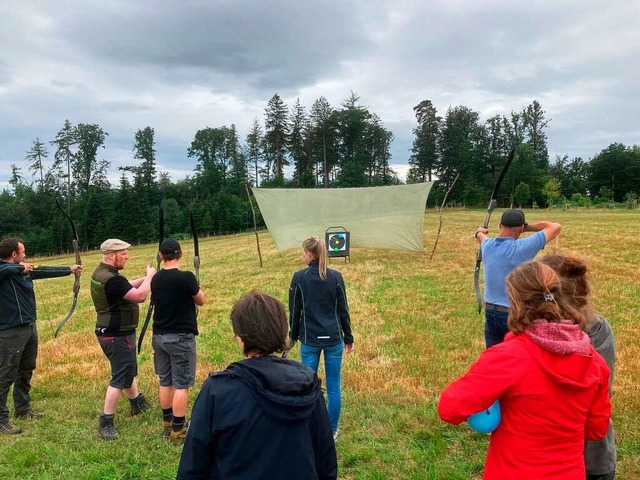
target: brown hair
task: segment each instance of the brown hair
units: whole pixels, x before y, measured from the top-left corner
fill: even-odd
[[[6,238],[0,242],[0,259],[6,259],[12,256],[12,252],[19,252],[19,243],[24,243],[21,239],[14,237],[9,237],[11,238]]]
[[[325,241],[315,235],[304,240],[302,244],[303,250],[313,255],[319,264],[319,273],[322,280],[326,279],[327,263],[327,255]]]
[[[234,334],[243,341],[245,354],[253,353],[263,355],[267,355],[277,352],[283,352],[289,349],[288,330],[288,322],[283,304],[276,299],[258,290],[254,290],[240,297],[231,311],[231,321]]]
[[[547,255],[540,260],[544,264],[549,266],[560,276],[563,292],[573,304],[577,308],[581,310],[589,317],[593,314],[594,308],[590,301],[590,289],[588,277],[588,268],[586,262],[580,258],[575,256],[553,255]]]
[[[575,307],[568,296],[563,293],[560,278],[552,268],[538,261],[528,261],[517,267],[508,275],[506,280],[510,306],[508,320],[509,330],[515,334],[521,333],[535,320],[542,319],[551,322],[558,322],[562,320],[569,320],[583,328],[586,322],[586,316],[581,310]]]

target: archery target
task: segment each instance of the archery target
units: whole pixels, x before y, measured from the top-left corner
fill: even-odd
[[[340,257],[349,256],[349,232],[334,232],[326,234],[326,244],[328,255],[331,257]]]

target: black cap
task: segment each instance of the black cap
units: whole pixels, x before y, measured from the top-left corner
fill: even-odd
[[[524,213],[520,210],[516,209],[511,209],[504,212],[501,218],[501,225],[508,227],[520,227],[526,224],[525,217]]]
[[[162,242],[160,249],[160,252],[164,255],[173,254],[177,254],[181,252],[181,248],[179,242],[174,239],[167,239]]]

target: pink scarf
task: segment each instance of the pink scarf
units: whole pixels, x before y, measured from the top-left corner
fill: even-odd
[[[564,355],[575,353],[583,355],[587,355],[591,352],[589,338],[587,334],[582,331],[579,326],[575,324],[570,320],[562,320],[559,322],[548,322],[545,320],[536,320],[524,330],[531,340],[542,348],[555,354]]]

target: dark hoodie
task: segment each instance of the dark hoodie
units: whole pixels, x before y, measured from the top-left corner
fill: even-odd
[[[229,365],[225,371],[211,374],[204,384],[193,407],[192,416],[177,475],[177,479],[223,479],[246,480],[337,479],[337,458],[331,428],[319,380],[315,372],[297,361],[268,356],[246,359]]]

